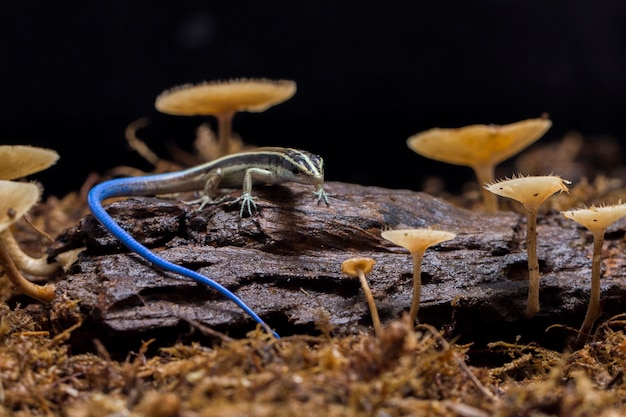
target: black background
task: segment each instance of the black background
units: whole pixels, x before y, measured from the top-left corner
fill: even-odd
[[[238,113],[233,126],[248,144],[302,147],[325,157],[327,179],[398,188],[420,189],[422,179],[431,173],[445,176],[451,186],[472,177],[471,170],[427,160],[407,149],[405,142],[410,135],[432,127],[455,127],[476,123],[508,123],[548,113],[555,124],[541,141],[560,139],[567,131],[576,130],[588,136],[609,134],[621,141],[626,134],[623,120],[626,100],[626,3],[619,1],[546,0],[408,1],[263,2],[211,1],[133,2],[129,1],[61,2],[20,0],[3,6],[1,73],[3,82],[0,112],[0,132],[3,144],[29,144],[53,148],[62,155],[57,165],[38,177],[49,194],[79,189],[89,172],[103,172],[120,164],[150,169],[125,143],[124,128],[135,119],[148,115],[153,125],[139,134],[166,158],[165,144],[175,140],[179,147],[190,149],[194,126],[207,119],[159,115],[153,108],[154,99],[162,90],[185,83],[243,77],[294,79],[299,87],[295,97],[262,113]]]

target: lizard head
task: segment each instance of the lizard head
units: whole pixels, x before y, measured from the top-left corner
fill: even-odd
[[[319,156],[306,151],[294,149],[286,149],[284,156],[281,160],[281,175],[284,179],[302,184],[321,185],[324,181],[324,172],[323,159]]]

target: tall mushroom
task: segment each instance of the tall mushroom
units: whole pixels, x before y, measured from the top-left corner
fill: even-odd
[[[528,299],[525,314],[527,318],[531,318],[540,310],[539,295],[539,288],[540,274],[537,253],[537,237],[536,226],[538,211],[542,203],[556,192],[569,191],[565,184],[570,182],[553,175],[541,176],[515,177],[486,184],[484,188],[493,194],[512,199],[521,203],[526,210],[527,218],[527,226],[526,235],[528,259],[529,281]]]
[[[41,301],[49,302],[55,297],[55,290],[53,285],[38,286],[24,278],[21,273],[25,264],[30,265],[29,256],[22,252],[17,245],[10,230],[10,226],[22,217],[40,198],[41,190],[38,185],[31,183],[0,180],[0,264],[12,283],[25,294]],[[55,263],[54,270],[58,267]]]
[[[421,266],[424,254],[427,248],[433,245],[453,239],[457,234],[445,231],[423,228],[425,229],[409,229],[387,230],[381,232],[381,236],[385,239],[397,245],[408,249],[412,257],[413,263],[413,292],[411,305],[409,314],[412,324],[416,322],[421,293]]]
[[[471,167],[474,171],[480,184],[490,183],[494,181],[495,166],[516,154],[540,138],[551,126],[551,121],[546,118],[535,118],[504,125],[486,125],[480,124],[451,129],[433,128],[411,136],[407,141],[408,147],[422,156],[447,163]],[[488,211],[496,211],[498,207],[496,197],[482,189],[484,208]]]
[[[609,226],[626,215],[626,204],[619,204],[615,205],[585,208],[561,212],[564,217],[575,221],[588,229],[591,233],[593,237],[593,248],[592,269],[590,297],[587,311],[575,342],[576,347],[581,347],[586,341],[594,322],[600,314],[600,290],[602,247],[606,230]]]
[[[288,80],[248,79],[235,79],[223,82],[207,82],[194,85],[190,84],[179,86],[163,92],[156,98],[155,106],[158,111],[169,114],[194,116],[203,115],[216,117],[218,124],[218,143],[220,156],[232,153],[232,121],[235,113],[240,111],[261,112],[274,105],[282,102],[292,97],[296,91],[296,83]]]

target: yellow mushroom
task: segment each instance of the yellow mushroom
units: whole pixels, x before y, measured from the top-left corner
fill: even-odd
[[[551,126],[551,121],[546,118],[529,119],[506,125],[486,125],[480,124],[451,129],[433,128],[411,136],[407,141],[408,147],[422,156],[447,163],[471,167],[474,171],[480,184],[490,183],[494,181],[495,166],[516,154],[540,138]],[[496,211],[498,207],[496,197],[482,189],[483,203],[487,211]]]
[[[164,113],[176,115],[211,115],[217,118],[218,124],[218,142],[222,156],[231,153],[232,129],[232,120],[236,112],[242,111],[255,112],[261,112],[292,97],[296,91],[296,83],[288,80],[246,79],[235,79],[223,82],[209,82],[192,85],[188,84],[165,91],[157,97],[155,104],[157,110]]]
[[[385,239],[397,245],[408,249],[412,256],[413,264],[413,293],[410,311],[409,313],[412,323],[416,322],[421,293],[421,266],[424,254],[427,248],[433,245],[453,239],[457,235],[453,233],[439,230],[425,228],[423,229],[409,229],[387,230],[381,232],[381,236]]]
[[[37,286],[23,277],[20,271],[38,273],[42,270],[47,273],[41,275],[47,275],[58,268],[58,264],[44,264],[46,258],[32,258],[20,249],[10,230],[10,226],[22,217],[32,206],[38,202],[41,194],[41,188],[36,184],[31,183],[0,180],[0,264],[12,283],[25,294],[41,301],[49,302],[55,297],[55,290],[53,285]]]
[[[354,277],[358,277],[360,281],[362,289],[365,295],[370,311],[376,336],[381,336],[382,327],[375,302],[366,278],[366,274],[370,274],[376,261],[370,258],[356,257],[347,260],[342,263],[341,268],[342,273]]]
[[[25,145],[0,145],[0,179],[5,180],[11,180],[24,177],[29,175],[46,169],[56,163],[59,158],[58,153],[53,150],[44,148]]]
[[[589,230],[593,237],[593,247],[592,270],[590,297],[587,311],[575,343],[578,348],[586,342],[593,324],[600,314],[600,290],[602,247],[606,230],[609,226],[626,215],[626,204],[620,204],[586,208],[560,212],[563,216],[577,222]]]
[[[529,276],[529,286],[527,306],[525,312],[527,319],[532,317],[540,310],[539,295],[539,288],[540,274],[537,253],[537,239],[536,224],[538,211],[542,203],[548,198],[557,192],[567,192],[569,182],[555,175],[541,176],[515,177],[486,184],[484,188],[493,194],[512,199],[521,203],[527,212],[527,229],[526,233]]]

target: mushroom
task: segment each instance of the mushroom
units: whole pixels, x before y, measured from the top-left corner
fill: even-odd
[[[5,180],[11,180],[24,177],[31,174],[44,170],[56,163],[59,158],[58,153],[53,150],[44,148],[25,145],[0,145],[0,179]]]
[[[354,277],[358,277],[360,281],[362,289],[365,295],[370,311],[376,336],[381,336],[382,327],[375,302],[365,275],[370,273],[376,261],[370,258],[356,257],[344,261],[341,265],[341,271],[345,274]]]
[[[413,295],[409,314],[412,323],[416,322],[421,293],[421,266],[424,254],[427,248],[431,246],[454,238],[456,234],[449,232],[426,228],[421,229],[409,229],[387,230],[381,232],[381,236],[385,239],[395,244],[408,249],[412,256],[413,264]]]
[[[161,112],[174,115],[210,115],[215,116],[218,122],[218,144],[221,157],[232,152],[232,119],[237,111],[261,112],[292,97],[296,91],[296,83],[288,80],[248,79],[235,79],[223,82],[211,82],[183,85],[163,92],[156,98],[155,105],[156,109]]]
[[[593,206],[586,208],[560,212],[564,217],[576,221],[590,231],[593,237],[593,251],[591,284],[590,297],[587,311],[576,340],[575,345],[581,347],[586,341],[594,322],[600,314],[600,290],[601,268],[602,249],[605,233],[609,226],[626,215],[626,204],[618,203],[620,204],[599,207]]]
[[[480,124],[451,129],[433,128],[409,137],[407,144],[410,149],[425,157],[452,164],[472,167],[480,184],[490,183],[494,181],[495,166],[516,154],[540,138],[551,126],[551,121],[546,118],[529,119],[506,125],[484,125]],[[498,207],[496,197],[481,188],[484,208],[489,211],[496,211]]]
[[[28,273],[33,272],[33,266],[43,264],[24,253],[16,243],[9,227],[22,217],[32,206],[38,202],[41,194],[41,189],[38,184],[0,180],[0,264],[12,283],[25,294],[44,302],[51,301],[55,295],[55,290],[53,285],[37,286],[23,277],[20,271],[26,269]],[[58,264],[51,264],[50,270],[58,269]],[[35,268],[34,272],[41,272]]]
[[[527,306],[525,312],[526,318],[531,318],[540,310],[539,297],[539,284],[540,274],[537,253],[537,245],[536,226],[538,210],[542,203],[556,192],[568,191],[566,184],[571,183],[552,174],[547,176],[522,176],[501,180],[484,185],[485,189],[493,194],[512,199],[521,203],[526,210],[527,218],[527,229],[526,233],[528,266],[529,272],[529,285]]]

